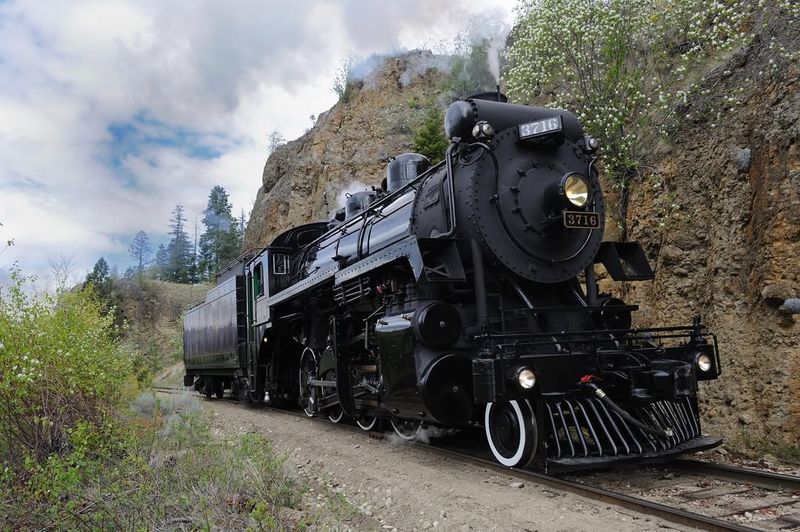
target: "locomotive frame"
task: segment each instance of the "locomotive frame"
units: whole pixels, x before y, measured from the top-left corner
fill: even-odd
[[[698,381],[715,379],[722,370],[716,340],[696,316],[688,327],[631,328],[632,313],[639,308],[598,291],[595,266],[600,263],[614,281],[640,281],[654,278],[642,248],[634,242],[603,242],[604,200],[594,164],[598,145],[570,112],[511,104],[492,92],[451,104],[444,121],[450,143],[443,162],[433,167],[418,154],[403,154],[389,163],[382,187],[352,195],[333,220],[302,225],[284,232],[265,248],[246,254],[223,271],[204,302],[185,313],[185,385],[221,397],[226,389],[241,399],[300,407],[310,416],[323,415],[335,422],[351,417],[365,431],[388,421],[400,436],[410,440],[422,425],[457,427],[483,426],[492,455],[503,465],[545,469],[583,469],[636,460],[656,461],[718,445],[721,439],[702,435],[697,400]]]

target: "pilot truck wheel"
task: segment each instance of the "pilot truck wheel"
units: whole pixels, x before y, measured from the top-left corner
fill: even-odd
[[[532,462],[538,443],[538,433],[534,416],[530,403],[526,400],[513,400],[486,404],[484,422],[487,441],[491,451],[497,461],[508,467],[525,467]]]

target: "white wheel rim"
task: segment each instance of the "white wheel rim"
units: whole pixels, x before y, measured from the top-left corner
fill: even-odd
[[[360,428],[365,431],[369,431],[370,430],[375,426],[377,420],[378,419],[374,417],[368,418],[370,417],[366,418],[372,420],[368,423],[364,423],[362,420],[358,420],[357,423]]]
[[[485,412],[484,421],[486,437],[492,452],[497,461],[508,467],[513,467],[519,464],[525,451],[527,436],[525,428],[525,421],[521,409],[517,400],[511,400],[509,403],[515,412],[520,429],[520,435],[519,442],[515,454],[509,458],[504,457],[498,450],[494,444],[491,432],[491,411],[494,403],[487,403]],[[528,404],[529,412],[531,411],[529,403]]]
[[[395,420],[394,417],[391,421],[392,426],[396,434],[404,440],[408,441],[412,441],[416,439],[416,434],[420,424],[416,425],[413,432],[411,434],[405,433],[398,429],[398,423],[402,424],[404,420]]]
[[[339,423],[341,420],[343,416],[343,411],[340,407],[338,411],[337,410],[337,415],[329,415],[328,417],[331,422],[335,423]]]

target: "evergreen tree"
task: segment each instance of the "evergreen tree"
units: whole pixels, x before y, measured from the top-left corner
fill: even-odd
[[[168,261],[168,265],[165,280],[180,283],[190,283],[191,277],[194,260],[192,252],[192,247],[185,229],[185,225],[186,219],[184,215],[184,209],[182,205],[177,204],[173,212],[170,226],[172,238],[167,247]]]
[[[223,187],[215,186],[211,191],[206,209],[202,221],[206,229],[199,241],[199,252],[198,271],[200,279],[213,280],[217,272],[228,263],[238,257],[241,244],[241,237],[239,233],[239,222],[231,215],[232,207],[227,194]]]
[[[149,262],[151,248],[147,234],[143,231],[139,231],[134,238],[133,242],[129,245],[129,252],[136,262],[136,266],[135,270],[140,280],[143,275],[145,265]]]
[[[102,256],[95,264],[92,271],[86,277],[84,287],[91,287],[98,299],[107,311],[115,307],[117,302],[117,294],[115,293],[113,281],[110,272],[109,265]]]
[[[153,266],[153,277],[160,280],[166,280],[169,269],[169,254],[167,249],[162,243],[158,248]]]
[[[443,121],[443,112],[437,107],[431,107],[426,114],[421,126],[414,132],[413,143],[413,150],[429,158],[434,165],[442,160],[448,145],[448,141],[444,134]]]

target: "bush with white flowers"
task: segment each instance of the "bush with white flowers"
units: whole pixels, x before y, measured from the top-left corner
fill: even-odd
[[[0,289],[0,420],[0,460],[4,467],[19,472],[25,470],[26,464],[40,463],[51,455],[69,450],[72,431],[80,424],[101,428],[112,420],[111,414],[127,390],[133,390],[135,383],[130,359],[118,349],[114,339],[113,317],[103,313],[101,305],[89,291],[62,292],[56,296],[44,294],[34,295],[26,287],[26,280],[18,271],[13,274],[14,285]]]
[[[624,186],[638,166],[637,140],[645,129],[667,134],[667,124],[697,90],[695,82],[691,77],[693,67],[713,54],[745,43],[750,37],[748,24],[759,5],[753,1],[740,0],[523,0],[519,10],[519,21],[511,36],[511,43],[507,51],[508,65],[505,75],[508,92],[514,99],[570,109],[579,117],[588,132],[600,139],[604,146],[600,162],[612,184]],[[731,95],[722,104],[729,107],[737,104],[736,95]]]

